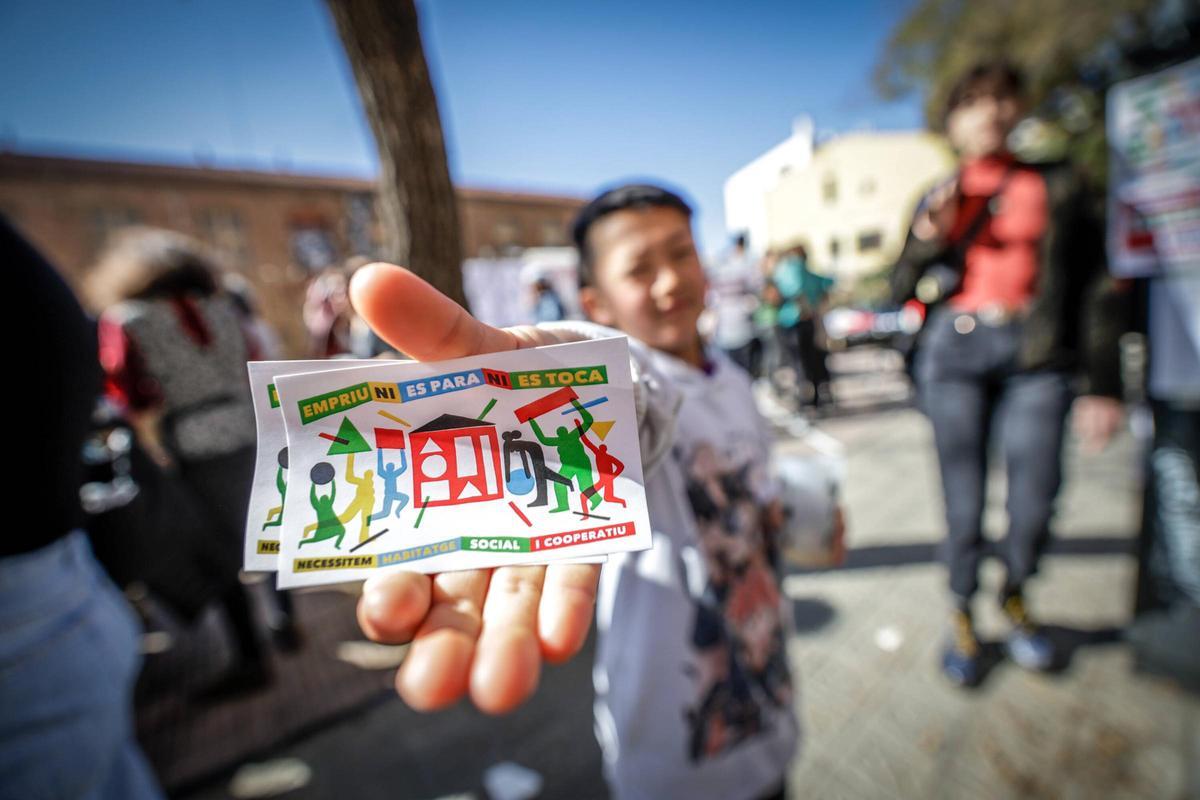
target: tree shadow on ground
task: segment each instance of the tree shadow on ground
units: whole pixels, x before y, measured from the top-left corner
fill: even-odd
[[[939,562],[939,543],[930,541],[853,548],[848,551],[845,561],[839,566],[830,568],[790,568],[788,574],[797,575],[929,564]],[[1044,624],[1041,629],[1054,645],[1055,659],[1047,673],[1060,674],[1068,671],[1077,653],[1082,649],[1124,642],[1124,630],[1118,627],[1078,628],[1054,624]],[[1135,539],[1107,536],[1074,536],[1052,539],[1044,555],[1086,557],[1135,554]],[[835,618],[837,610],[818,600],[802,599],[793,602],[798,632],[810,632],[825,627]],[[985,683],[991,671],[1007,660],[1004,641],[981,641],[980,686]],[[985,545],[985,558],[999,558],[1000,542],[988,541]]]
[[[801,598],[792,601],[793,625],[793,633],[811,633],[827,627],[833,620],[837,613],[833,606],[826,602],[815,598]]]
[[[1050,640],[1054,647],[1054,660],[1043,673],[1049,675],[1062,675],[1068,672],[1077,653],[1082,649],[1117,644],[1124,640],[1124,628],[1105,626],[1094,628],[1079,628],[1050,624],[1039,626],[1039,630]],[[974,688],[983,687],[992,671],[1008,659],[1004,640],[985,640],[980,642],[981,648],[979,681]]]
[[[1067,671],[1076,653],[1081,649],[1121,643],[1124,639],[1124,628],[1109,626],[1095,628],[1077,628],[1052,624],[1041,625],[1041,632],[1053,643],[1056,655],[1055,660],[1049,671],[1053,673],[1061,673]]]
[[[848,550],[845,561],[839,566],[831,568],[798,568],[791,571],[795,574],[806,574],[816,572],[839,571],[936,563],[939,559],[939,543],[931,541],[858,547]],[[1090,556],[1133,555],[1135,551],[1135,539],[1107,536],[1074,536],[1052,539],[1044,555],[1063,556]],[[1000,542],[989,541],[984,544],[984,558],[999,558]]]
[[[882,414],[915,408],[914,398],[910,397],[895,397],[869,400],[865,402],[841,403],[823,405],[820,410],[814,414],[806,407],[807,411],[814,417],[814,421],[838,419],[876,414]]]

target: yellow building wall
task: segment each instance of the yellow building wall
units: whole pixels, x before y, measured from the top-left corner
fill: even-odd
[[[843,135],[817,148],[809,168],[784,175],[767,197],[768,235],[772,249],[803,243],[815,270],[850,284],[893,263],[899,254],[917,201],[936,183],[952,174],[956,163],[952,152],[941,136],[923,132],[865,132]]]

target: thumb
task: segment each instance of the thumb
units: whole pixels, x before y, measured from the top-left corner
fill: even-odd
[[[413,358],[422,361],[444,360],[541,344],[536,329],[499,329],[476,320],[466,310],[409,270],[386,263],[372,263],[354,273],[350,286],[350,296],[355,309],[375,332],[394,347]]]

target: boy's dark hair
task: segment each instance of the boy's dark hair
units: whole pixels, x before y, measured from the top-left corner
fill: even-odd
[[[641,209],[655,207],[673,208],[681,212],[690,220],[693,212],[688,203],[676,193],[659,186],[648,184],[626,184],[605,190],[581,209],[572,226],[572,235],[579,257],[579,280],[582,288],[593,284],[594,256],[588,242],[589,229],[599,220],[609,214],[626,209]]]
[[[1025,83],[1023,75],[1011,62],[1000,59],[977,63],[962,74],[951,87],[947,96],[942,116],[943,128],[950,114],[972,94],[983,94],[999,97],[1019,97],[1023,94]]]

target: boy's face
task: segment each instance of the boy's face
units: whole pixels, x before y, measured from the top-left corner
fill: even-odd
[[[593,321],[619,329],[652,347],[699,366],[703,358],[697,324],[704,305],[706,282],[687,216],[677,209],[664,207],[619,210],[603,217],[590,227],[588,241],[593,260],[593,285],[582,289],[580,297],[584,310]]]
[[[1005,150],[1007,137],[1020,119],[1022,110],[1019,99],[1009,93],[968,91],[960,102],[948,115],[946,121],[947,136],[956,150],[965,158],[976,158],[996,154]]]

